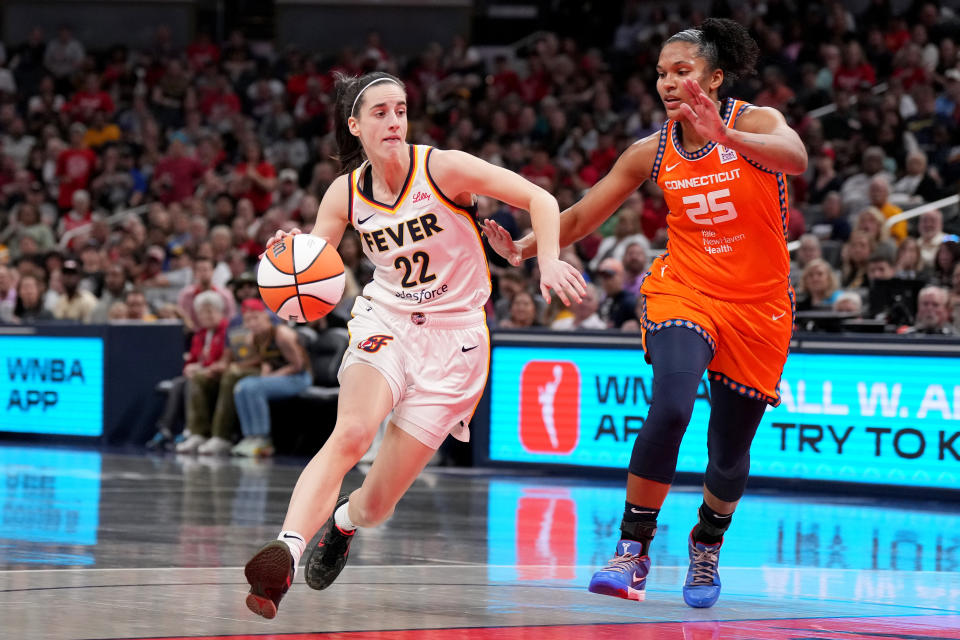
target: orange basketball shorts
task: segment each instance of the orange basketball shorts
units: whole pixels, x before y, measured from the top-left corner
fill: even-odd
[[[648,337],[662,329],[670,327],[685,327],[697,332],[713,350],[713,357],[708,367],[710,381],[718,381],[742,395],[763,400],[776,407],[780,402],[779,384],[792,336],[794,320],[794,292],[787,286],[782,296],[759,302],[729,302],[710,297],[682,282],[659,256],[654,262],[641,288],[644,299],[641,321],[644,349]]]

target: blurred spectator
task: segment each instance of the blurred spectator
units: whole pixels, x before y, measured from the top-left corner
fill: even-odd
[[[827,262],[821,259],[814,259],[808,263],[801,275],[796,306],[797,311],[830,309],[841,292],[836,274]]]
[[[928,170],[927,155],[918,149],[908,154],[906,160],[905,175],[895,182],[892,187],[889,199],[891,203],[901,207],[912,207],[941,198],[942,188],[938,174],[934,171]],[[960,70],[957,71],[960,76]]]
[[[194,308],[199,320],[199,325],[191,340],[188,352],[184,354],[184,364],[182,375],[173,379],[163,414],[157,424],[157,436],[147,444],[151,448],[167,448],[173,444],[175,435],[185,421],[185,409],[187,381],[195,376],[216,376],[221,374],[225,365],[223,356],[226,342],[227,320],[223,312],[223,300],[213,292],[203,292],[194,299]]]
[[[952,274],[955,267],[960,261],[960,238],[955,235],[945,235],[943,241],[937,251],[934,261],[934,276],[932,280],[935,284],[949,286],[952,279]]]
[[[193,195],[205,171],[205,167],[197,160],[188,153],[186,136],[177,132],[171,139],[167,155],[162,158],[156,166],[152,183],[153,190],[161,202],[168,204],[174,202],[180,202]]]
[[[635,319],[636,296],[629,292],[624,290],[625,271],[622,263],[617,258],[607,258],[601,262],[597,273],[600,285],[604,293],[604,297],[600,305],[598,312],[599,317],[606,323],[609,328],[621,328],[627,320]]]
[[[943,218],[941,210],[935,209],[921,214],[918,219],[918,229],[919,235],[918,242],[923,263],[926,267],[933,268],[936,255],[945,236],[943,232]]]
[[[124,298],[124,302],[127,312],[127,319],[140,322],[153,322],[157,320],[157,316],[152,313],[145,294],[141,289],[133,288],[126,291]]]
[[[596,271],[603,260],[609,257],[615,258],[619,261],[622,257],[628,245],[632,243],[638,243],[642,245],[645,251],[649,251],[650,245],[646,237],[640,232],[639,221],[639,214],[642,203],[639,194],[632,194],[617,213],[614,222],[614,230],[613,235],[604,237],[590,263],[590,269]]]
[[[97,158],[95,152],[87,147],[85,141],[86,127],[80,123],[74,123],[70,128],[70,147],[59,153],[56,159],[56,175],[59,180],[59,188],[57,203],[62,210],[66,210],[72,205],[74,192],[88,187],[92,175],[97,163]]]
[[[886,220],[902,212],[901,208],[893,204],[889,201],[890,191],[890,182],[885,176],[880,175],[872,177],[869,184],[869,196],[870,204],[878,209],[882,214]],[[904,239],[907,235],[907,222],[904,220],[887,227],[884,223],[884,228],[889,230],[889,234],[898,242]]]
[[[626,247],[623,256],[624,275],[625,279],[624,290],[635,296],[639,296],[642,283],[648,267],[650,263],[646,247],[642,244],[638,242],[630,242]]]
[[[279,175],[278,182],[279,186],[275,194],[273,205],[283,211],[287,219],[291,219],[298,212],[301,202],[306,193],[298,186],[298,177],[296,171],[288,168],[281,171]]]
[[[26,167],[29,154],[36,142],[36,138],[27,133],[25,124],[23,118],[17,116],[11,122],[7,131],[0,139],[0,148],[5,156],[12,158],[15,164],[21,169]]]
[[[11,321],[17,300],[16,282],[14,279],[14,275],[9,268],[5,265],[0,264],[0,322],[7,322]]]
[[[54,316],[44,305],[44,286],[39,277],[31,273],[24,273],[19,280],[17,290],[17,301],[14,310],[15,321],[24,324],[29,324],[53,320]]]
[[[805,234],[799,238],[799,246],[795,255],[795,259],[791,264],[791,278],[795,285],[802,272],[811,261],[823,258],[821,245],[819,239],[814,234]]]
[[[61,273],[61,281],[64,290],[53,310],[54,317],[59,320],[69,320],[84,323],[89,323],[98,302],[97,298],[90,292],[79,288],[81,277],[80,266],[76,260],[68,259],[63,262]]]
[[[43,59],[46,69],[50,71],[61,87],[68,87],[72,76],[80,70],[83,64],[86,54],[84,47],[78,40],[74,38],[70,29],[62,25],[58,30],[58,36],[47,44]]]
[[[53,249],[56,245],[53,231],[50,226],[41,222],[38,209],[28,196],[28,202],[22,203],[16,211],[15,219],[11,221],[4,230],[0,231],[0,241],[8,242],[13,248],[12,254],[16,258],[20,256],[20,242],[22,238],[27,237],[31,238],[38,253],[45,253]]]
[[[813,178],[807,193],[807,201],[811,204],[821,204],[828,193],[840,191],[843,183],[841,176],[835,170],[835,159],[836,155],[833,149],[828,147],[823,149],[813,157],[813,165],[814,169]]]
[[[835,190],[826,194],[823,200],[821,212],[823,216],[822,222],[812,225],[811,232],[822,240],[832,240],[846,242],[849,238],[851,231],[851,226],[844,212],[840,195]]]
[[[868,262],[867,273],[867,277],[870,284],[878,281],[889,280],[893,278],[896,274],[895,268],[891,257],[883,253],[878,253],[871,256]]]
[[[839,313],[847,313],[854,314],[858,316],[862,315],[862,300],[860,296],[855,293],[849,292],[841,292],[836,298],[832,306],[833,311]]]
[[[107,321],[109,312],[112,306],[118,302],[123,302],[126,293],[132,286],[127,279],[125,271],[122,265],[115,263],[111,263],[105,268],[104,275],[103,288],[97,304],[91,316],[91,323],[103,323]]]
[[[905,279],[924,280],[928,280],[931,275],[929,267],[924,263],[917,238],[907,237],[900,244],[897,249],[896,257],[894,267],[896,273],[896,277]]]
[[[870,146],[863,152],[862,171],[851,176],[844,181],[841,190],[841,197],[845,208],[848,213],[858,212],[870,204],[870,182],[872,178],[879,176],[887,177],[888,185],[893,177],[884,170],[885,155],[882,148],[875,146]]]
[[[91,206],[90,193],[83,189],[78,189],[72,193],[72,208],[59,220],[58,233],[61,239],[60,243],[62,247],[72,250],[80,244],[79,240],[83,237],[88,237],[94,222],[94,216]]]
[[[213,283],[214,267],[213,260],[207,257],[198,257],[193,264],[194,283],[185,287],[178,296],[177,305],[182,313],[188,329],[191,329],[198,326],[198,319],[193,304],[194,298],[200,293],[206,291],[212,291],[221,297],[224,303],[224,310],[227,317],[232,317],[236,310],[236,304],[230,291]]]
[[[885,219],[881,211],[877,208],[872,206],[868,206],[857,215],[854,226],[854,231],[861,232],[869,236],[874,246],[874,250],[886,252],[892,257],[894,254],[896,245],[890,238],[889,230],[885,225]]]
[[[244,146],[244,162],[240,163],[235,167],[231,190],[231,195],[239,199],[244,198],[250,200],[256,213],[261,214],[267,210],[271,203],[273,190],[277,187],[276,172],[272,164],[262,159],[260,144],[253,140],[248,140]]]
[[[217,442],[213,439],[200,448],[200,452],[221,453],[231,452],[236,455],[256,457],[273,455],[273,447],[270,435],[270,424],[269,400],[295,396],[309,387],[312,381],[309,359],[294,330],[282,324],[274,325],[261,301],[259,310],[252,309],[257,300],[248,300],[245,304],[245,320],[252,333],[253,345],[261,360],[259,375],[248,376],[238,382],[234,389],[234,398],[243,437],[233,449],[224,449],[225,442]]]
[[[514,292],[510,299],[509,310],[509,315],[498,323],[498,328],[513,329],[520,329],[541,326],[540,313],[532,293],[525,289]]]
[[[949,294],[947,290],[938,286],[926,286],[918,293],[917,312],[915,325],[899,332],[905,334],[923,334],[952,336],[956,334],[954,328],[949,322]]]
[[[115,110],[115,106],[110,94],[101,90],[99,77],[94,73],[88,73],[84,79],[83,85],[62,108],[70,120],[77,121],[87,124],[91,123],[96,113],[100,111],[100,127],[104,124],[107,116],[112,116]],[[90,139],[86,139],[90,146],[99,146],[90,144]],[[86,134],[90,135],[89,129]]]
[[[854,289],[867,286],[867,262],[877,247],[875,240],[867,232],[858,230],[851,233],[849,241],[844,245],[842,253],[842,278],[841,283],[844,288]]]
[[[582,329],[602,330],[607,328],[607,324],[597,314],[599,307],[599,291],[596,286],[591,283],[586,283],[586,293],[580,302],[572,301],[570,306],[571,314],[556,320],[551,324],[551,329],[568,331]]]
[[[220,361],[211,367],[193,370],[188,376],[188,395],[187,418],[185,434],[190,434],[176,448],[177,453],[196,453],[209,441],[215,442],[204,449],[213,453],[222,449],[224,442],[232,444],[236,430],[237,417],[233,391],[237,383],[245,377],[259,373],[262,361],[253,341],[252,332],[256,323],[254,316],[264,309],[263,303],[256,299],[247,299],[241,308],[245,332],[237,332],[232,338],[229,329],[227,335],[228,346],[234,340],[242,342],[243,347],[225,349]]]

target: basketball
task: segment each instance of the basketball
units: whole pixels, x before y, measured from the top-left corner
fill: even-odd
[[[300,234],[285,237],[266,250],[257,270],[257,280],[261,296],[265,304],[280,317],[301,323],[314,321],[328,314],[340,301],[345,286],[344,266],[336,250],[323,239],[309,234]]]

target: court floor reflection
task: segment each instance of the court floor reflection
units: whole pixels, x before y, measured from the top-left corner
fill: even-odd
[[[679,592],[686,568],[686,539],[701,499],[697,487],[678,487],[663,508],[645,604],[591,595],[584,588],[593,570],[607,561],[615,543],[624,490],[618,481],[489,474],[468,470],[430,470],[419,479],[385,527],[360,533],[345,573],[329,591],[313,592],[298,580],[273,622],[252,616],[242,604],[246,588],[241,567],[253,549],[276,534],[302,462],[229,460],[102,454],[97,451],[0,443],[0,638],[68,639],[216,637],[351,638],[620,638],[625,633],[637,638],[960,638],[960,532],[956,503],[830,496],[767,491],[749,493],[739,509],[721,555],[722,599],[712,610],[694,610],[683,605]],[[363,481],[357,469],[344,482],[348,490]]]

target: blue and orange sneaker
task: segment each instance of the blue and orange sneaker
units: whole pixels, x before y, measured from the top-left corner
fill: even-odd
[[[721,583],[718,572],[719,556],[722,540],[714,544],[706,544],[694,541],[692,531],[688,541],[688,551],[690,563],[683,589],[683,598],[686,604],[695,608],[708,608],[713,606],[719,598],[721,589]]]
[[[643,548],[643,543],[631,540],[623,539],[618,542],[617,548],[620,553],[612,558],[607,566],[595,573],[590,582],[588,590],[594,593],[641,601],[645,600],[645,585],[651,563],[648,555],[641,555]]]

